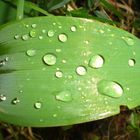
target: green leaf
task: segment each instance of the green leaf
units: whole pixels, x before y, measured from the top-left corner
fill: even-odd
[[[59,8],[62,7],[69,2],[71,1],[69,0],[50,0],[52,1],[48,2],[47,7],[49,11],[51,11]]]
[[[140,73],[140,40],[133,35],[127,32],[112,26],[92,20],[69,17],[38,17],[36,18],[29,18],[2,26],[0,30],[0,120],[3,121],[24,126],[38,126],[42,127],[51,126],[61,126],[74,124],[96,120],[108,117],[119,113],[120,109],[120,105],[127,105],[130,109],[140,105],[140,87],[139,89],[140,79],[139,77]]]

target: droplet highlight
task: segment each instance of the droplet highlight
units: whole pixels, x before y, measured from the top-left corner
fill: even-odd
[[[55,76],[58,78],[62,78],[63,76],[63,72],[61,71],[56,71]]]
[[[27,35],[22,35],[21,39],[22,37],[22,41],[23,39],[25,41],[29,39],[29,36]]]
[[[51,37],[55,36],[54,35],[54,31],[53,30],[49,30],[48,32],[48,36]]]
[[[31,30],[29,33],[30,36],[34,38],[35,36],[36,38],[36,31],[35,30]]]
[[[43,59],[45,63],[46,64],[51,66],[55,64],[56,62],[56,56],[53,54],[46,54],[44,57],[43,55]]]
[[[76,26],[71,26],[70,30],[73,32],[76,32],[77,29]]]
[[[101,81],[97,84],[98,91],[99,93],[110,97],[117,98],[121,97],[123,94],[123,89],[121,85],[117,83],[112,81],[103,80]]]
[[[89,61],[89,65],[90,67],[98,69],[99,68],[103,67],[104,63],[104,58],[103,57],[99,55],[95,55],[94,57],[93,55]]]
[[[64,42],[65,42],[69,39],[68,38],[66,34],[60,34],[58,37],[59,41]]]
[[[6,100],[6,96],[2,94],[0,96],[0,101],[5,101]]]

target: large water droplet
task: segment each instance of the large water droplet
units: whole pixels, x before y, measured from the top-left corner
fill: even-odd
[[[6,96],[2,94],[0,96],[0,101],[5,101],[6,100]]]
[[[112,97],[117,98],[121,97],[123,93],[123,89],[120,84],[116,83],[117,82],[103,80],[99,82],[97,86],[98,90],[99,93],[104,95]]]
[[[14,104],[14,105],[20,102],[20,101],[17,97],[12,100],[12,104]]]
[[[53,30],[49,30],[48,32],[48,36],[51,37],[55,36],[54,35],[54,31]]]
[[[77,30],[76,26],[71,26],[71,28],[70,28],[72,32],[75,32]]]
[[[56,56],[53,54],[46,54],[43,58],[44,62],[48,65],[50,65],[50,66],[55,64],[56,62]]]
[[[31,50],[27,50],[26,54],[29,56],[31,56],[31,57],[35,55],[36,54],[36,50],[32,49]]]
[[[38,102],[35,103],[34,106],[36,109],[40,109],[42,107],[42,103],[38,101]]]
[[[122,38],[127,44],[131,46],[134,45],[134,41],[133,38],[129,37],[125,37],[123,36]]]
[[[22,41],[23,39],[25,41],[29,39],[29,36],[27,35],[22,35],[21,39],[22,37]]]
[[[83,66],[79,66],[76,68],[76,72],[78,75],[82,75],[81,76],[86,74],[87,73],[87,69]]]
[[[101,68],[103,66],[104,62],[104,61],[103,57],[99,55],[94,55],[96,56],[92,56],[92,57],[89,61],[89,66],[93,68]]]
[[[56,99],[64,102],[68,102],[72,100],[72,96],[70,91],[66,90],[64,91],[58,92],[55,97]]]
[[[58,79],[59,78],[63,77],[63,72],[61,71],[56,71],[55,75]]]
[[[66,34],[60,34],[58,37],[58,39],[62,42],[66,42],[68,38]]]
[[[136,62],[135,59],[129,59],[128,64],[130,67],[136,66],[135,65]]]
[[[36,31],[35,30],[31,30],[29,33],[30,36],[32,37],[36,37]]]

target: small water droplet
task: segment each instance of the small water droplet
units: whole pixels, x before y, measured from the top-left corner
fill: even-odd
[[[6,100],[6,96],[2,94],[0,96],[0,101],[5,101]]]
[[[0,67],[4,66],[6,63],[4,60],[1,60],[0,63]]]
[[[43,39],[43,36],[41,36],[37,37],[41,40]]]
[[[128,64],[130,67],[136,66],[135,65],[136,62],[135,59],[129,59]]]
[[[120,84],[116,83],[117,82],[103,80],[99,82],[97,86],[99,94],[100,93],[101,94],[115,98],[118,98],[122,96],[123,94],[123,89]]]
[[[134,45],[134,41],[133,38],[129,37],[125,37],[123,35],[122,39],[127,43],[127,45],[133,46],[131,45]]]
[[[27,24],[24,26],[27,28],[30,26]]]
[[[56,99],[64,102],[70,102],[72,100],[72,96],[70,91],[66,90],[64,91],[58,92],[55,97]]]
[[[83,42],[88,45],[90,43],[88,42],[90,41],[86,40]]]
[[[42,29],[42,33],[46,33],[46,30],[44,29]]]
[[[20,102],[20,101],[17,97],[12,100],[12,104],[14,104],[14,105]]]
[[[53,30],[49,30],[48,32],[48,36],[51,37],[55,36],[54,35],[54,31]]]
[[[62,78],[63,76],[63,75],[62,71],[57,71],[55,74],[56,77],[58,78]]]
[[[27,35],[22,35],[21,39],[22,37],[22,41],[23,39],[25,41],[29,39],[29,36]]]
[[[32,49],[31,50],[27,50],[26,54],[29,56],[31,56],[31,57],[35,55],[36,54],[36,50]]]
[[[82,75],[81,76],[86,74],[87,73],[87,69],[83,66],[79,66],[76,68],[76,72],[78,75]]]
[[[19,39],[21,37],[19,35],[15,35],[14,38],[15,39]]]
[[[44,62],[48,65],[50,65],[50,66],[55,64],[56,62],[56,56],[53,54],[46,54],[43,58]]]
[[[63,62],[65,65],[66,61],[67,60],[62,60],[62,64]]]
[[[23,93],[23,90],[19,90],[19,93]]]
[[[34,106],[36,109],[40,109],[42,107],[42,103],[38,101],[38,102],[35,103]]]
[[[61,52],[61,49],[56,49],[56,53],[57,51],[58,53]]]
[[[68,38],[66,34],[60,34],[58,37],[58,39],[62,42],[66,42]]]
[[[76,26],[71,26],[70,30],[73,32],[75,32],[77,30]]]
[[[7,62],[8,62],[9,58],[10,57],[6,57],[4,60]]]
[[[99,68],[103,67],[104,61],[103,57],[99,55],[94,55],[96,56],[92,56],[92,57],[89,61],[89,66],[93,68]]]
[[[56,116],[57,118],[57,114],[53,114],[54,119]]]
[[[29,33],[30,36],[32,37],[36,37],[36,30],[31,30]]]
[[[54,27],[56,24],[54,21],[53,23]]]
[[[36,24],[32,24],[31,26],[32,28],[36,28],[38,26]]]

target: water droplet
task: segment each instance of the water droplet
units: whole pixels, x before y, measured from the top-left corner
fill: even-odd
[[[58,37],[58,39],[62,42],[66,42],[68,38],[66,34],[60,34]]]
[[[56,116],[57,118],[57,114],[53,114],[54,119]]]
[[[17,97],[12,100],[12,104],[16,104],[20,102],[20,101]]]
[[[86,40],[83,42],[88,45],[90,43],[88,42],[90,41]]]
[[[55,97],[56,99],[64,102],[68,102],[72,100],[72,96],[70,91],[66,90],[64,91],[58,92]]]
[[[21,39],[22,37],[22,41],[23,39],[25,41],[29,39],[29,36],[27,35],[22,35]]]
[[[43,36],[41,36],[37,37],[41,40],[43,39]]]
[[[10,57],[6,57],[4,60],[6,61],[4,62],[8,62],[9,58]]]
[[[133,59],[129,59],[128,64],[130,67],[136,66],[135,65],[136,61]]]
[[[81,76],[86,74],[87,73],[87,69],[83,66],[79,66],[76,68],[76,72],[78,75],[82,75]]]
[[[71,28],[70,28],[72,32],[75,32],[77,30],[76,26],[71,26]]]
[[[38,26],[36,24],[32,24],[31,26],[32,28],[36,28]]]
[[[55,36],[54,35],[54,31],[53,30],[49,30],[48,32],[48,36],[51,37]]]
[[[0,96],[0,101],[5,101],[6,100],[6,96],[2,94]]]
[[[66,61],[67,60],[62,60],[62,64],[63,62],[65,65]]]
[[[19,90],[19,93],[23,93],[23,90]]]
[[[56,62],[56,56],[52,54],[46,54],[43,58],[44,62],[48,65],[50,65],[50,66],[55,64]]]
[[[54,21],[53,23],[54,27],[56,24]]]
[[[36,31],[35,30],[31,30],[29,33],[30,36],[32,37],[36,37]]]
[[[15,35],[14,37],[15,39],[19,39],[21,37],[19,35]]]
[[[63,77],[63,75],[62,71],[57,71],[55,74],[56,77],[59,78]]]
[[[38,102],[35,103],[34,106],[36,109],[40,109],[42,107],[42,103],[38,101]]]
[[[57,51],[58,53],[61,52],[61,49],[56,49],[56,53]]]
[[[27,50],[26,54],[29,56],[31,56],[31,57],[35,55],[36,54],[36,50],[30,49],[32,50]]]
[[[121,87],[122,86],[117,83],[112,81],[110,81],[103,80],[99,82],[97,86],[98,90],[99,93],[104,95],[112,97],[117,98],[121,97],[123,93],[123,88]]]
[[[24,26],[27,28],[30,26],[27,24]]]
[[[131,46],[134,45],[134,41],[133,38],[129,37],[125,37],[123,36],[122,38],[127,44]]]
[[[93,68],[99,68],[103,67],[104,61],[103,57],[99,55],[94,55],[96,56],[92,56],[92,57],[89,61],[89,66]]]

